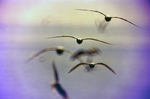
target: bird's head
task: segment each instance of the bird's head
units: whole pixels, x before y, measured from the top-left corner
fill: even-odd
[[[75,41],[79,44],[81,44],[83,41],[83,39],[81,38],[79,38]]]
[[[54,80],[53,82],[50,83],[51,89],[54,90],[56,89],[55,84],[56,84]]]
[[[90,63],[89,66],[90,68],[94,68],[95,67],[95,63]]]
[[[105,15],[105,19],[108,23],[111,19],[111,18],[108,14],[106,17]]]
[[[60,55],[63,54],[64,50],[65,49],[61,46],[58,46],[56,50],[58,52],[56,53]]]
[[[61,83],[58,81],[59,82],[53,81],[53,83],[52,81],[50,85],[52,90],[56,90],[58,86],[60,86]]]

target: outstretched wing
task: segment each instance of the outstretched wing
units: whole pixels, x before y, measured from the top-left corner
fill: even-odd
[[[67,49],[64,48],[64,51],[71,54],[74,54],[74,51]]]
[[[72,38],[77,39],[76,37],[67,35],[61,35],[63,36],[59,36],[49,37],[45,39],[55,38],[68,37]]]
[[[111,45],[113,45],[104,41],[92,38],[85,38],[82,40],[92,40],[100,42]]]
[[[101,14],[105,16],[106,18],[106,15],[105,14],[101,12],[96,10],[92,10],[82,9],[76,9],[74,10],[86,11],[96,12]]]
[[[38,52],[31,57],[25,61],[25,64],[29,62],[41,54],[48,51],[55,50],[57,48],[47,48],[45,49],[44,49]]]
[[[114,70],[112,69],[107,65],[103,63],[95,63],[95,65],[102,65],[109,69],[111,71],[115,74],[116,74]]]
[[[53,59],[52,64],[54,76],[55,81],[58,82],[59,80],[58,73],[56,68],[55,61]]]
[[[90,63],[80,63],[78,64],[71,69],[68,73],[72,72],[73,70],[82,65],[88,65]]]
[[[135,24],[130,21],[128,21],[128,20],[121,17],[111,17],[113,18],[117,18],[125,21],[139,28],[142,28],[140,27],[139,26]]]

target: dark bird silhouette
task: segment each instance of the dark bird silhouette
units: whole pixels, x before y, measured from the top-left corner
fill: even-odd
[[[74,70],[78,67],[84,65],[89,65],[90,68],[94,68],[96,64],[97,65],[101,65],[104,66],[114,73],[115,74],[116,74],[113,69],[112,69],[107,65],[103,63],[80,63],[78,64],[71,69],[68,73],[72,72]]]
[[[76,9],[74,10],[87,11],[96,12],[103,15],[104,16],[105,16],[105,21],[107,22],[111,21],[112,18],[117,18],[125,21],[139,28],[142,28],[140,27],[139,26],[135,24],[130,21],[127,20],[127,19],[120,17],[115,17],[107,15],[106,16],[105,14],[101,12],[96,10],[92,10],[82,9]]]
[[[81,49],[77,50],[74,54],[71,55],[71,59],[74,60],[77,58],[81,57],[82,56],[86,56],[84,55],[91,56],[98,55],[101,51],[97,48],[93,48],[95,47],[92,48],[88,50]]]
[[[69,99],[68,95],[64,88],[62,87],[60,83],[58,74],[55,63],[56,62],[52,61],[52,64],[54,76],[55,81],[51,83],[51,88],[56,90],[63,98],[64,99]]]
[[[84,41],[82,40],[93,40],[99,42],[101,42],[106,44],[113,45],[104,41],[99,40],[94,38],[79,38],[72,36],[67,35],[63,35],[61,36],[48,37],[47,39],[56,38],[67,37],[76,39],[76,41],[79,45],[80,44]]]
[[[42,50],[41,50],[28,59],[24,62],[27,63],[29,62],[41,54],[49,51],[56,51],[58,55],[62,55],[64,51],[70,53],[70,54],[74,54],[74,51],[67,49],[61,46],[57,46],[57,47],[46,48]],[[83,62],[80,58],[76,58],[81,62]]]

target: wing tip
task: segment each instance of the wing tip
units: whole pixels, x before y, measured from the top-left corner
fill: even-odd
[[[24,64],[26,64],[31,61],[31,59],[27,59],[29,60],[24,61]]]
[[[68,74],[72,72],[74,70],[71,69],[68,73]]]
[[[68,72],[68,73],[69,74],[71,71]]]
[[[116,72],[113,71],[114,74],[117,75]]]

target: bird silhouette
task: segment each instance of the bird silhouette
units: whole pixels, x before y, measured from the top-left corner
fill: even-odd
[[[104,43],[106,44],[113,45],[104,41],[93,38],[79,38],[72,36],[67,35],[63,35],[61,36],[57,36],[45,38],[47,39],[56,38],[67,37],[76,39],[76,41],[79,45],[80,44],[84,41],[82,40],[91,40]]]
[[[112,69],[107,65],[103,63],[96,63],[90,62],[92,63],[80,63],[73,67],[68,73],[72,72],[74,70],[78,67],[84,65],[82,66],[86,65],[90,65],[89,66],[91,69],[95,67],[95,65],[100,65],[104,66],[114,73],[115,74],[116,74],[114,70]]]
[[[49,51],[56,51],[58,55],[62,55],[64,51],[70,53],[70,54],[74,54],[74,51],[67,49],[61,46],[57,46],[57,47],[46,48],[41,50],[28,59],[25,61],[25,64],[29,62],[41,54]],[[81,62],[83,62],[82,59],[78,58],[77,59]]]
[[[69,99],[68,95],[64,88],[62,87],[60,83],[58,74],[55,63],[56,62],[52,61],[52,65],[54,76],[55,82],[54,80],[51,84],[51,88],[57,90],[57,91],[63,98],[64,99]]]
[[[76,9],[74,10],[87,11],[96,12],[103,15],[105,18],[106,23],[107,22],[111,21],[112,18],[115,18],[123,20],[139,28],[142,28],[132,22],[127,20],[127,19],[120,17],[118,17],[107,15],[101,12],[96,10],[92,10],[82,9]]]
[[[98,49],[99,48],[94,47],[87,50],[83,49],[80,49],[75,52],[73,52],[75,53],[71,55],[71,59],[74,60],[81,57],[82,56],[86,56],[84,55],[91,56],[97,55],[102,51]]]

